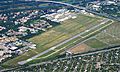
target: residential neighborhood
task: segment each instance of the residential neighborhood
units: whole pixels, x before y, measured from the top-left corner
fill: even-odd
[[[10,57],[15,57],[13,56],[19,55],[30,49],[35,49],[36,47],[36,45],[32,43],[25,41],[19,39],[14,36],[15,37],[11,37],[3,36],[4,37],[0,37],[0,62],[1,62]]]

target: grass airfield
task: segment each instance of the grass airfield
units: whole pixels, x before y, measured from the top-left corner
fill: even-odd
[[[19,56],[8,61],[3,64],[5,66],[14,66],[18,65],[18,62],[21,61],[25,60],[44,51],[55,45],[60,43],[80,33],[90,28],[99,24],[100,24],[100,23],[103,18],[95,17],[93,17],[81,14],[78,14],[76,19],[70,19],[63,22],[61,22],[61,24],[53,28],[52,28],[45,32],[39,35],[33,37],[27,40],[30,41],[36,44],[37,46],[37,48],[33,50],[31,50]],[[80,36],[79,38],[77,38],[59,47],[48,53],[38,58],[39,60],[41,57],[46,58],[50,56],[58,55],[60,53],[64,51],[64,48],[62,47],[67,46],[69,47],[66,48],[69,48],[82,41],[82,40]],[[72,43],[74,42],[74,40],[79,40],[77,39],[81,39],[81,40],[78,41],[73,44],[70,43]],[[69,43],[70,44],[72,45],[70,45],[68,46]]]

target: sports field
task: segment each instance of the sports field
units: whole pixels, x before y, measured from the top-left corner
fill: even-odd
[[[12,66],[17,65],[18,62],[21,61],[25,60],[33,56],[46,50],[55,45],[61,43],[59,42],[63,42],[63,41],[72,37],[75,36],[75,35],[80,33],[86,30],[87,30],[87,29],[99,24],[101,22],[102,18],[97,18],[93,17],[95,18],[92,17],[80,14],[77,15],[79,16],[75,19],[70,19],[65,21],[60,24],[62,25],[57,26],[53,28],[52,28],[44,33],[41,34],[37,36],[31,37],[33,38],[28,39],[28,41],[30,41],[36,44],[37,45],[37,49],[31,50],[19,56],[4,63],[3,65],[10,65]]]

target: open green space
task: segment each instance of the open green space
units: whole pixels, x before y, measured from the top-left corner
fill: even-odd
[[[119,45],[120,43],[120,32],[119,34],[120,30],[120,27],[119,22],[114,22],[114,24],[113,24],[107,28],[102,32],[98,34],[96,38],[104,43],[107,43],[109,45]]]
[[[33,50],[31,50],[19,56],[4,63],[3,65],[7,65],[10,66],[8,65],[12,66],[17,65],[17,62],[25,60],[35,55],[44,51],[57,44],[61,42],[74,36],[75,35],[80,33],[81,32],[85,31],[85,30],[89,28],[87,27],[92,27],[98,24],[99,24],[101,19],[100,18],[96,18],[95,16],[95,18],[88,16],[80,14],[77,15],[79,16],[75,19],[70,19],[65,21],[61,23],[62,24],[57,26],[53,28],[52,28],[45,32],[39,35],[33,37],[27,40],[34,43],[37,45],[37,48]]]
[[[92,32],[91,31],[87,32],[88,34],[85,33],[85,35],[81,37],[78,37],[60,46],[58,48],[54,49],[55,52],[51,53],[48,54],[47,56],[44,55],[44,57],[43,58],[48,58],[48,57],[56,56],[59,55],[61,51],[63,51],[64,49],[70,48],[82,42],[82,41],[85,41],[86,43],[88,43],[89,46],[93,48],[96,48],[97,49],[97,48],[104,48],[107,45],[97,40],[97,39],[93,39],[93,40],[89,39],[90,37],[95,38],[93,36],[94,36],[106,28],[105,28],[108,27],[109,25],[113,24],[112,21],[109,21],[102,26],[96,29],[96,28],[94,30],[92,30]],[[88,40],[86,40],[87,38]],[[86,40],[86,41],[85,40]],[[40,58],[41,58],[41,57]]]
[[[95,39],[91,39],[87,41],[84,43],[93,48],[103,48],[107,45],[105,44],[104,43],[99,41],[100,40]]]
[[[119,45],[120,43],[120,32],[119,34],[120,30],[120,27],[119,22],[115,21],[113,24],[103,30],[104,31],[99,32],[99,34],[97,34],[94,38],[87,41],[84,43],[93,48],[97,48],[95,49],[99,48],[103,48],[111,46]]]

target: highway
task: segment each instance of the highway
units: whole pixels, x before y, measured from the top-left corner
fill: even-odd
[[[28,62],[33,60],[36,59],[36,58],[41,56],[51,51],[64,44],[82,35],[94,29],[95,29],[100,26],[108,22],[109,21],[111,20],[107,19],[103,19],[101,23],[93,27],[91,27],[91,28],[84,31],[74,36],[69,39],[62,42],[52,47],[45,51],[43,51],[43,52],[36,55],[26,60],[18,62],[18,64],[22,65],[27,63]]]

